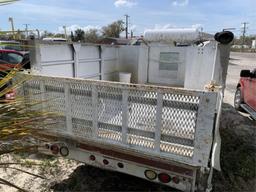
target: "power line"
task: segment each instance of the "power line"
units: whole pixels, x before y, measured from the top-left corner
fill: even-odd
[[[126,39],[128,39],[128,33],[129,21],[128,20],[130,16],[127,14],[125,15],[124,15],[126,19],[126,29],[125,27],[126,35]]]

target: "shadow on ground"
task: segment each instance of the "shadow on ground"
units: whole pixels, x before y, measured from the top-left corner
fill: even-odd
[[[82,165],[77,168],[69,177],[69,178],[59,183],[55,183],[51,188],[56,192],[63,191],[67,192],[68,191],[177,191],[168,187],[153,183],[147,181],[139,178],[120,173],[104,170],[90,166]]]
[[[154,183],[149,182],[143,179],[120,173],[101,169],[85,165],[81,165],[70,175],[68,179],[64,180],[59,183],[55,183],[51,188],[54,192],[65,191],[172,191],[179,192],[176,190],[174,190],[166,186],[161,185]]]
[[[229,104],[224,104],[222,113],[220,129],[222,140],[221,162],[222,168],[222,172],[214,172],[213,184],[215,192],[235,192],[233,191],[250,192],[255,191],[256,187],[255,185],[256,149],[256,144],[255,140],[256,136],[256,122],[249,119],[249,118],[242,115],[238,112]],[[58,183],[54,183],[51,188],[56,192],[59,191],[174,191],[173,189],[141,179],[135,177],[120,173],[108,171],[89,166],[83,165],[77,168],[69,177],[69,178]]]
[[[256,122],[249,119],[249,118],[242,115],[238,112],[230,105],[225,103],[223,107],[220,127],[221,139],[222,137],[221,159],[222,173],[216,171],[214,175],[214,191],[218,192],[220,191],[235,192],[239,191],[244,192],[252,192],[256,190],[256,139]]]

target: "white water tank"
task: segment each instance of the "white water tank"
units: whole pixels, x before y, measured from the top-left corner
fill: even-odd
[[[192,42],[200,39],[200,32],[195,28],[173,28],[169,29],[158,29],[146,30],[144,33],[144,38],[146,41],[155,42],[167,41],[168,42],[174,41],[176,42],[183,43]]]

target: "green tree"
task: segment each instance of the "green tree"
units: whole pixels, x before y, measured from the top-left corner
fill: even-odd
[[[42,33],[41,38],[41,39],[49,37],[54,37],[55,34],[47,31],[46,30]]]
[[[75,41],[75,39],[73,31],[71,31],[71,37],[70,35],[71,41]]]
[[[74,40],[77,41],[82,41],[82,43],[85,39],[85,33],[82,29],[78,29],[75,31]]]
[[[89,29],[89,30],[85,32],[84,37],[85,42],[92,43],[97,43],[97,42],[99,39],[100,38],[98,34],[98,30],[96,29]]]
[[[109,25],[102,28],[103,36],[106,37],[110,37],[119,38],[121,33],[125,30],[124,23],[122,20],[117,20],[119,21],[116,21],[110,24]]]
[[[255,38],[255,36],[251,35],[249,36],[245,36],[244,40],[244,44],[250,46],[251,46],[253,38],[254,40]],[[242,45],[243,43],[243,36],[238,37],[240,38],[235,38],[234,40],[234,44],[238,45]]]
[[[59,38],[65,38],[65,35],[60,33],[58,33],[54,35],[54,37]]]

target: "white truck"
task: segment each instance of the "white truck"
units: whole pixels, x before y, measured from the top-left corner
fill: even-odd
[[[221,107],[229,57],[229,44],[233,38],[233,34],[229,32],[223,32],[215,35],[215,39],[211,38],[206,41],[198,31],[193,29],[172,29],[163,31],[146,31],[144,38],[145,44],[138,46],[128,46],[114,47],[117,58],[108,58],[101,54],[93,61],[92,56],[96,50],[110,52],[107,47],[97,46],[94,52],[90,45],[83,45],[63,43],[53,44],[38,43],[33,53],[31,63],[33,68],[40,71],[40,75],[31,74],[33,78],[25,83],[23,87],[25,96],[30,100],[42,100],[42,109],[53,109],[60,114],[58,122],[44,132],[45,141],[40,149],[43,153],[66,157],[94,166],[124,173],[162,184],[184,191],[210,191],[212,187],[211,181],[214,168],[220,170],[219,159],[220,146],[219,123]],[[112,81],[106,78],[117,75],[120,71],[131,72],[133,83],[125,83]],[[98,63],[98,73],[91,72],[90,77],[79,78],[79,74],[82,70],[84,65],[91,66],[86,72]],[[61,66],[71,64],[73,71],[68,75],[70,68]],[[61,59],[53,61],[53,57],[60,58],[57,53],[62,53]],[[62,59],[67,55],[72,55],[71,59]],[[46,142],[50,138],[56,142]],[[135,57],[137,64],[131,62]],[[107,65],[112,69],[116,67],[111,73]],[[73,50],[73,54],[64,52]],[[89,58],[81,58],[89,54]],[[87,50],[82,54],[83,49]]]

